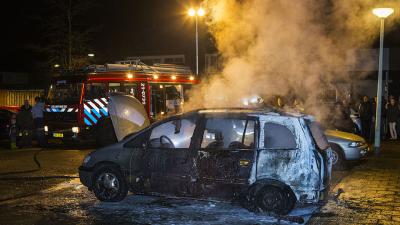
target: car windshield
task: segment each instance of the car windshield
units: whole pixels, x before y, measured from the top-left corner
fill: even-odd
[[[68,83],[61,81],[57,81],[57,83],[51,85],[49,91],[47,101],[48,104],[77,104],[79,103],[80,95],[81,95],[82,83]]]

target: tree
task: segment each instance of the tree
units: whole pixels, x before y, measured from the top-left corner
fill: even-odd
[[[89,59],[87,54],[92,52],[92,48],[90,44],[91,36],[100,28],[97,26],[91,26],[88,12],[97,6],[93,0],[50,0],[45,3],[46,10],[35,18],[42,24],[42,41],[37,45],[31,46],[43,57],[43,62],[39,65],[42,69],[47,70],[56,64],[60,65],[60,68],[68,70],[80,69],[84,66],[89,64]]]

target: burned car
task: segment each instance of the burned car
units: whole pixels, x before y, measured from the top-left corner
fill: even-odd
[[[97,150],[86,156],[79,170],[80,181],[91,190],[99,200],[111,202],[123,200],[129,191],[138,194],[173,196],[235,201],[239,201],[242,205],[251,210],[261,211],[284,215],[288,213],[295,207],[321,202],[327,198],[331,170],[330,149],[323,132],[313,118],[302,115],[293,115],[261,109],[207,109],[198,110],[167,118],[127,137],[115,144]]]

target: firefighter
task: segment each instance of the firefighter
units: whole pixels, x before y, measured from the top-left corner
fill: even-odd
[[[34,123],[35,133],[36,138],[40,147],[44,147],[46,143],[45,141],[44,124],[43,112],[44,110],[44,103],[38,95],[35,99],[35,104],[32,109],[31,111],[32,113]]]
[[[177,114],[181,112],[181,98],[179,93],[176,93],[176,94],[173,101],[174,111],[175,109],[175,114]]]
[[[32,144],[32,139],[33,119],[32,114],[31,112],[32,108],[28,100],[25,100],[18,113],[16,118],[16,122],[18,133],[19,139],[17,143],[18,147],[22,148],[24,147],[31,146]]]

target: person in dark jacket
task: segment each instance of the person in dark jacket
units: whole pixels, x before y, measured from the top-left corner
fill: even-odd
[[[334,108],[332,119],[332,127],[341,131],[353,133],[351,132],[354,132],[354,126],[352,121],[350,117],[350,109],[346,103],[347,102],[343,102],[339,101],[335,103]]]
[[[359,114],[361,122],[362,135],[366,140],[370,140],[370,131],[372,123],[372,109],[371,104],[369,100],[368,96],[364,96],[362,101],[359,107]]]
[[[394,98],[391,98],[389,103],[387,104],[386,105],[386,114],[389,125],[390,134],[391,138],[389,138],[393,140],[397,139],[396,124],[398,119],[400,115],[400,111],[399,106],[396,102]]]
[[[31,146],[32,144],[32,135],[33,123],[33,119],[31,111],[32,108],[28,100],[25,100],[23,105],[20,109],[17,115],[16,122],[18,133],[19,139],[18,144],[17,142],[18,147],[22,147]]]

